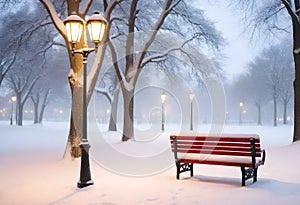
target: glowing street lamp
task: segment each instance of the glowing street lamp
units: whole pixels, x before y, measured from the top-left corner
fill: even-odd
[[[162,125],[161,129],[164,133],[165,127],[165,106],[164,106],[166,98],[166,94],[163,92],[160,97],[161,97],[162,111]]]
[[[242,124],[242,111],[244,104],[245,103],[241,102],[239,104],[239,109],[240,107],[239,112],[239,124]]]
[[[105,31],[107,23],[106,19],[97,12],[96,12],[91,16],[87,22],[86,22],[74,12],[72,12],[72,14],[65,19],[64,22],[66,28],[69,44],[70,42],[72,46],[72,50],[73,54],[76,53],[82,54],[84,58],[88,56],[89,53],[96,50],[98,46],[98,44],[102,41]],[[86,33],[86,25],[88,28],[89,32],[91,41],[95,44],[95,48],[88,48],[87,44]],[[75,50],[76,43],[80,42],[82,34],[83,34],[84,40],[84,47],[83,49]]]
[[[81,17],[80,17],[74,12],[64,20],[64,24],[66,28],[68,40],[72,47],[72,54],[78,54],[82,55],[83,59],[83,104],[82,102],[83,110],[82,134],[81,139],[81,164],[80,179],[77,185],[78,188],[82,188],[93,184],[91,177],[89,159],[89,150],[90,146],[88,142],[87,135],[87,101],[86,103],[87,95],[87,59],[89,54],[94,51],[97,51],[97,45],[101,42],[105,32],[107,23],[106,19],[97,12],[92,15],[86,23]],[[86,33],[86,27],[88,27],[89,32],[91,41],[95,44],[95,48],[88,48]],[[75,50],[76,43],[80,42],[82,34],[83,34],[84,45],[82,49]]]
[[[11,110],[10,123],[10,125],[13,125],[13,112],[14,102],[16,101],[17,97],[16,96],[12,96],[10,102],[11,100],[12,105]]]
[[[195,96],[195,94],[191,92],[189,95],[191,105],[190,106],[190,129],[192,132],[193,128],[193,100]]]
[[[108,124],[109,123],[111,111],[112,110],[108,109],[106,111],[107,117],[106,115],[107,119]]]
[[[83,28],[85,24],[85,21],[74,12],[72,12],[72,14],[65,19],[64,22],[66,29],[68,40],[72,45],[72,51],[74,51],[76,43],[79,42],[80,42],[82,33],[83,32]]]

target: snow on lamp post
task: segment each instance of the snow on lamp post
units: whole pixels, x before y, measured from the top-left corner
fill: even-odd
[[[17,97],[16,96],[12,96],[10,100],[12,104],[11,111],[10,121],[10,125],[13,125],[13,112],[14,102],[16,101]]]
[[[64,24],[66,28],[68,40],[72,47],[72,55],[77,54],[82,55],[83,59],[83,102],[82,104],[83,108],[81,145],[81,162],[80,179],[77,185],[78,188],[82,188],[93,184],[91,177],[89,159],[89,150],[90,146],[87,137],[87,101],[86,103],[87,95],[87,59],[89,54],[94,51],[96,52],[98,44],[101,42],[104,34],[107,23],[106,19],[97,12],[92,15],[86,23],[81,17],[80,17],[74,12],[64,20]],[[86,33],[86,27],[88,28],[90,36],[91,41],[95,44],[95,48],[88,48]],[[80,42],[82,34],[83,34],[84,45],[82,49],[75,50],[76,43]]]
[[[191,92],[189,95],[191,105],[190,103],[190,129],[192,132],[193,128],[193,100],[195,96],[195,94]]]
[[[164,106],[166,98],[166,94],[163,92],[160,97],[161,97],[162,111],[162,125],[161,129],[164,133],[165,127],[165,104]]]
[[[242,111],[244,104],[245,103],[241,102],[239,104],[239,124],[242,124]]]

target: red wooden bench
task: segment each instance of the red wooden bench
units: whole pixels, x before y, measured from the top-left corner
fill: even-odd
[[[264,164],[266,155],[264,150],[260,149],[260,140],[258,135],[249,134],[224,134],[220,135],[201,135],[193,136],[171,135],[170,138],[172,151],[174,152],[175,161],[177,169],[176,179],[179,179],[180,173],[190,171],[190,175],[193,176],[193,164],[223,165],[224,166],[236,166],[241,168],[242,176],[242,186],[245,186],[245,181],[253,177],[253,182],[257,182],[257,171],[259,166]]]

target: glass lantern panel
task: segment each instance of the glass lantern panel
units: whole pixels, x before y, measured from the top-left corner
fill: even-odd
[[[101,42],[105,31],[105,24],[101,22],[91,21],[90,23],[89,21],[88,28],[91,40],[93,43],[97,43]]]
[[[164,94],[161,94],[161,102],[164,103],[166,99],[166,94],[162,93]]]
[[[83,27],[81,23],[77,22],[68,22],[66,25],[66,29],[68,37],[68,41],[72,43],[76,43],[80,41],[82,33]]]

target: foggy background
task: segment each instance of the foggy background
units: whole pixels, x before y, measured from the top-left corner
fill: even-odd
[[[282,38],[272,38],[262,37],[255,41],[248,41],[249,37],[245,31],[243,24],[239,23],[243,20],[238,11],[228,7],[228,2],[218,1],[214,3],[204,1],[194,1],[195,6],[203,9],[207,17],[215,23],[216,28],[221,31],[226,41],[226,45],[217,64],[219,76],[222,80],[226,97],[226,123],[233,123],[240,124],[240,117],[243,123],[257,124],[258,113],[256,101],[253,96],[260,95],[261,111],[261,118],[262,124],[272,124],[274,119],[274,103],[272,94],[274,90],[274,85],[270,80],[275,72],[267,69],[272,59],[258,59],[267,55],[271,46],[279,46],[286,45],[290,46],[290,42],[286,40],[290,33],[282,34]],[[190,107],[189,92],[193,91],[196,95],[193,103],[194,123],[211,123],[211,99],[206,87],[201,78],[191,76],[194,74],[185,75],[179,72],[175,76],[182,78],[178,81],[167,73],[173,71],[170,67],[167,71],[163,69],[145,69],[139,80],[135,97],[135,123],[161,122],[161,109],[160,94],[164,91],[167,95],[166,104],[166,124],[181,121],[187,125],[190,120]],[[33,76],[39,75],[38,85],[32,91],[44,93],[49,88],[50,92],[45,111],[44,120],[66,121],[70,118],[71,100],[71,95],[68,83],[68,58],[64,48],[59,45],[49,48],[48,39],[58,39],[58,42],[62,42],[54,31],[54,27],[49,26],[37,34],[26,34],[37,37],[28,39],[26,49],[19,49],[18,54],[25,57],[15,60],[14,67],[10,72],[10,76],[15,76],[21,71],[26,79],[26,74]],[[15,8],[15,12],[19,12],[17,17],[13,12],[3,13],[1,17],[1,47],[6,50],[18,36],[25,28],[26,24],[36,21],[35,16],[45,18],[46,14],[34,9],[29,5],[24,5],[21,9]],[[12,87],[5,78],[0,88],[0,120],[9,120],[14,104],[10,101],[13,94]],[[97,119],[101,123],[108,123],[111,107],[106,97],[99,93],[93,92],[98,105],[94,105]],[[27,100],[24,106],[24,120],[33,120],[34,107],[31,101]],[[279,93],[277,93],[277,119],[279,124],[283,122],[284,107]],[[292,100],[287,103],[287,123],[291,124],[293,120]],[[122,121],[122,97],[119,93],[118,121]],[[96,85],[102,87],[106,77],[102,71]],[[7,52],[2,52],[1,56],[12,56],[17,51],[12,49]],[[260,78],[251,75],[257,71],[256,66],[261,68]],[[277,91],[283,93],[292,92],[292,86],[289,82],[287,91]],[[181,72],[186,73],[190,72],[188,67],[182,65]],[[284,64],[291,67],[289,75],[293,76],[292,64]],[[38,47],[45,48],[41,52],[35,53]],[[24,22],[19,19],[28,19],[28,22]],[[25,55],[32,52],[32,56]],[[205,53],[210,57],[209,51]],[[292,56],[288,56],[291,62]],[[282,76],[278,70],[278,76]],[[249,84],[253,85],[250,90]],[[243,102],[242,108],[239,103]],[[89,62],[93,61],[91,56]],[[35,15],[30,14],[40,12]],[[38,45],[33,48],[33,44]]]

